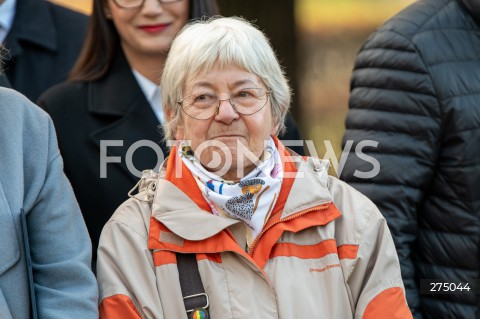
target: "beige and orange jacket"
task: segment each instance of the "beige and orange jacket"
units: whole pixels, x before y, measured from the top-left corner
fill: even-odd
[[[97,271],[100,294],[100,317],[113,319],[150,318],[183,319],[187,317],[180,287],[175,253],[196,253],[200,275],[210,302],[210,316],[214,319],[324,318],[328,319],[369,318],[413,318],[406,303],[397,254],[385,220],[371,201],[344,183],[326,174],[327,168],[323,161],[304,159],[295,164],[286,151],[281,153],[285,171],[295,177],[285,178],[276,205],[263,231],[247,252],[238,245],[230,229],[239,221],[212,214],[191,174],[183,165],[180,170],[174,170],[175,156],[170,156],[164,169],[159,175],[148,170],[140,182],[139,193],[119,207],[103,230],[98,251]]]

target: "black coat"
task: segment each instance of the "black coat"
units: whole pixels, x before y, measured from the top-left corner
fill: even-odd
[[[43,0],[17,0],[16,5],[16,11],[12,27],[5,40],[4,46],[9,50],[9,54],[5,57],[4,69],[12,88],[27,96],[30,100],[35,101],[41,93],[53,85],[65,81],[81,49],[87,25],[88,17],[84,15]]]
[[[419,287],[421,279],[441,279],[448,283],[469,283],[471,288],[480,275],[480,2],[476,0],[423,0],[415,3],[389,20],[368,39],[358,54],[352,79],[344,145],[349,140],[355,141],[341,177],[374,201],[387,219],[395,241],[400,261],[409,304],[417,318],[480,318],[480,295],[463,291],[447,294],[420,294]],[[372,163],[356,156],[353,151],[357,143],[363,140],[378,141],[377,147],[364,148],[363,152],[377,160],[380,165],[379,175],[370,179],[361,179],[354,176],[356,170],[366,172],[372,169]]]
[[[128,168],[126,159],[132,158],[133,166],[140,172],[145,169],[152,169],[169,154],[162,140],[162,132],[156,117],[134,76],[120,49],[114,61],[106,76],[96,82],[65,82],[50,89],[41,96],[37,103],[52,116],[58,136],[59,145],[65,164],[65,172],[72,184],[86,222],[92,240],[95,260],[100,233],[103,227],[118,206],[128,198],[127,193],[140,180]],[[109,157],[118,157],[121,162],[106,164],[107,178],[100,178],[101,140],[112,140],[123,141],[123,146],[108,146],[107,151]],[[131,145],[140,140],[154,141],[162,150],[160,158],[151,147],[140,147],[133,153],[133,157],[127,156],[127,150]],[[297,126],[291,118],[287,122],[289,131],[283,139],[300,139]],[[303,154],[303,149],[296,150]]]

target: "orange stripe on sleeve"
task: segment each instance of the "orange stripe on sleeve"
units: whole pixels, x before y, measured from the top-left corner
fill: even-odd
[[[358,249],[358,245],[352,245],[344,244],[346,245],[342,245],[338,246],[338,254],[340,259],[355,259],[357,256]]]
[[[413,318],[411,313],[407,305],[404,295],[403,290],[399,287],[394,287],[385,290],[373,298],[367,306],[363,315],[363,319],[381,319],[385,318],[394,319],[402,319]]]
[[[131,300],[127,295],[114,295],[110,297],[103,299],[99,307],[99,319],[141,319],[141,317],[135,306]]]

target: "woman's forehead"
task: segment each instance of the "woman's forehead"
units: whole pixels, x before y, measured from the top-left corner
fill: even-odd
[[[263,83],[259,76],[241,67],[231,65],[229,66],[222,66],[216,65],[209,70],[205,70],[193,76],[186,80],[185,85],[187,88],[202,87],[211,87],[227,83],[231,86],[252,85],[258,86]]]

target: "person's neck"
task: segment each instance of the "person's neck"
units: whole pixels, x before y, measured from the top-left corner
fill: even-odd
[[[137,55],[131,54],[125,50],[124,51],[126,58],[129,63],[130,67],[134,69],[146,78],[158,85],[160,84],[161,73],[163,69],[166,59],[166,55],[162,54],[152,55],[146,55],[141,57]]]
[[[244,167],[238,173],[236,167],[234,167],[225,173],[224,175],[220,176],[223,180],[235,183],[241,182],[239,181],[246,176],[255,169],[256,165],[254,163],[250,163],[250,165]]]

